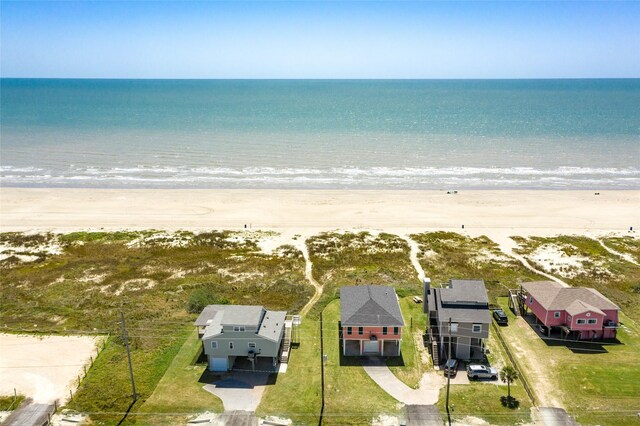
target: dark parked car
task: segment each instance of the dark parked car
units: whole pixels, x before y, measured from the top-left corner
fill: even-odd
[[[508,318],[504,311],[502,309],[498,309],[493,311],[493,316],[494,318],[498,324],[508,324]]]
[[[459,362],[457,359],[449,359],[445,364],[444,371],[444,375],[447,376],[451,377],[455,377],[457,373]]]

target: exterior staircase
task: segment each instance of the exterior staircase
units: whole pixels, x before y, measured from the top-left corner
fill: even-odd
[[[509,295],[510,299],[509,302],[509,306],[513,311],[516,316],[521,316],[520,303],[519,297],[520,297],[519,291],[517,290],[510,289],[509,291]]]
[[[284,336],[282,345],[282,349],[280,355],[280,363],[287,363],[288,361],[291,347],[292,325],[292,320],[286,320],[285,323]]]

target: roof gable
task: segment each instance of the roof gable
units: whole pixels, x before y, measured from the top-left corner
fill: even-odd
[[[566,310],[569,315],[573,316],[588,312],[592,312],[602,316],[606,315],[600,309],[582,301],[576,300],[569,305]]]
[[[565,287],[556,282],[550,281],[541,281],[539,282],[530,282],[522,284],[523,289],[533,296],[539,304],[547,310],[565,310],[569,311],[569,307],[573,305],[572,310],[581,309],[586,309],[585,306],[589,306],[589,310],[603,314],[602,309],[613,310],[617,310],[620,308],[612,302],[598,291],[592,288],[574,287]],[[580,302],[584,305],[574,305],[576,301]]]

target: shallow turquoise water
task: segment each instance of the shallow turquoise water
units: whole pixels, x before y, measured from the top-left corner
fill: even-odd
[[[0,183],[6,186],[342,188],[640,188],[640,80],[335,81],[159,80],[50,80],[2,79],[0,97]]]

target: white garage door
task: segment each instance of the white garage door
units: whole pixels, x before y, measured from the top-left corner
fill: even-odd
[[[363,349],[365,353],[377,353],[379,352],[379,348],[378,341],[365,341],[364,343],[364,347]]]
[[[227,371],[228,369],[228,358],[226,357],[210,357],[209,360],[209,370],[214,371]]]

